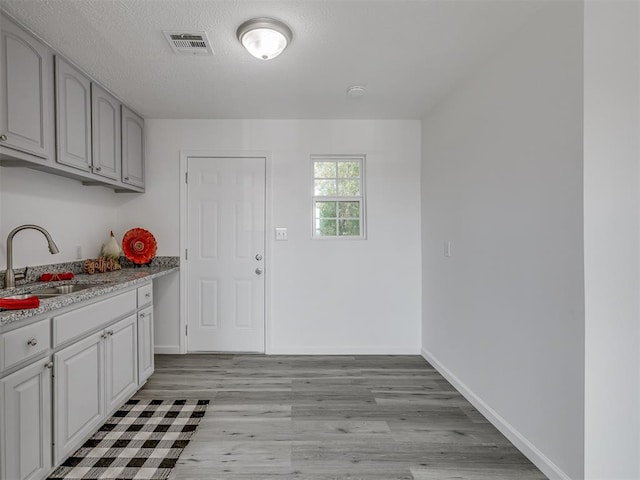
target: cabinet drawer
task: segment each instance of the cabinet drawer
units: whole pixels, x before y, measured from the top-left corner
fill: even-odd
[[[46,319],[30,325],[5,333],[0,336],[0,371],[3,371],[23,361],[36,356],[50,348],[51,339],[50,320]]]
[[[151,282],[150,284],[137,288],[137,305],[139,309],[147,305],[152,303],[153,299],[153,287]]]
[[[53,329],[54,347],[59,345],[69,340],[80,336],[86,333],[97,329],[113,320],[132,312],[136,309],[136,291],[133,290],[122,294],[64,314],[57,316],[53,318]]]

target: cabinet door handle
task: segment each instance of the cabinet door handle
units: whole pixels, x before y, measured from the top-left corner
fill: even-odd
[[[37,338],[33,338],[29,340],[28,339],[27,344],[30,346],[36,346],[38,342]]]
[[[7,137],[5,134],[1,134],[0,137],[0,142],[6,142],[8,138]]]
[[[107,335],[109,336],[113,336],[114,332],[113,330],[109,330],[108,332],[107,330]]]
[[[105,339],[109,337],[107,336],[109,336],[107,332],[104,332],[101,336],[101,338]]]
[[[128,181],[129,179],[129,177],[127,176],[123,178],[125,179],[123,180]]]
[[[100,172],[101,171],[101,167],[96,167],[94,170],[97,172]]]
[[[149,298],[151,297],[151,293],[146,293],[145,296],[145,298]]]
[[[50,361],[43,366],[48,369],[49,369],[53,368],[54,364],[52,361]]]

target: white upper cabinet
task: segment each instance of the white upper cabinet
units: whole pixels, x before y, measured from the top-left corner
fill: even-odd
[[[56,86],[55,90],[56,106],[56,120],[57,162],[72,167],[91,172],[92,160],[91,135],[91,82],[89,78],[72,66],[59,56],[55,56],[55,72]]]
[[[95,83],[91,83],[92,109],[92,132],[93,172],[98,175],[120,181],[122,160],[121,151],[121,103],[104,89]]]
[[[127,184],[139,187],[144,188],[145,184],[144,171],[145,151],[144,144],[144,119],[128,108],[123,105],[122,108],[122,164],[123,168],[122,181]]]
[[[125,106],[97,82],[19,25],[4,13],[0,11],[0,165],[27,167],[78,180],[87,185],[102,185],[114,188],[116,192],[144,192],[144,119]]]
[[[53,54],[47,47],[2,15],[0,21],[0,148],[7,148],[34,156],[40,159],[50,160],[55,156],[52,122],[53,105],[51,100],[53,89],[52,66]]]

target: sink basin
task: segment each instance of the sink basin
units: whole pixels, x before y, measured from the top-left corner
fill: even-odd
[[[27,292],[27,296],[34,295],[38,296],[40,298],[48,298],[80,291],[98,286],[99,285],[93,284],[68,284],[52,287],[48,287],[34,290]]]

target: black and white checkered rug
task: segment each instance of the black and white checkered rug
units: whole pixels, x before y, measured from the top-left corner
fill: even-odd
[[[205,413],[209,400],[130,400],[105,423],[96,434],[54,471],[48,480],[93,479],[109,480],[166,479],[195,431],[198,424]]]

